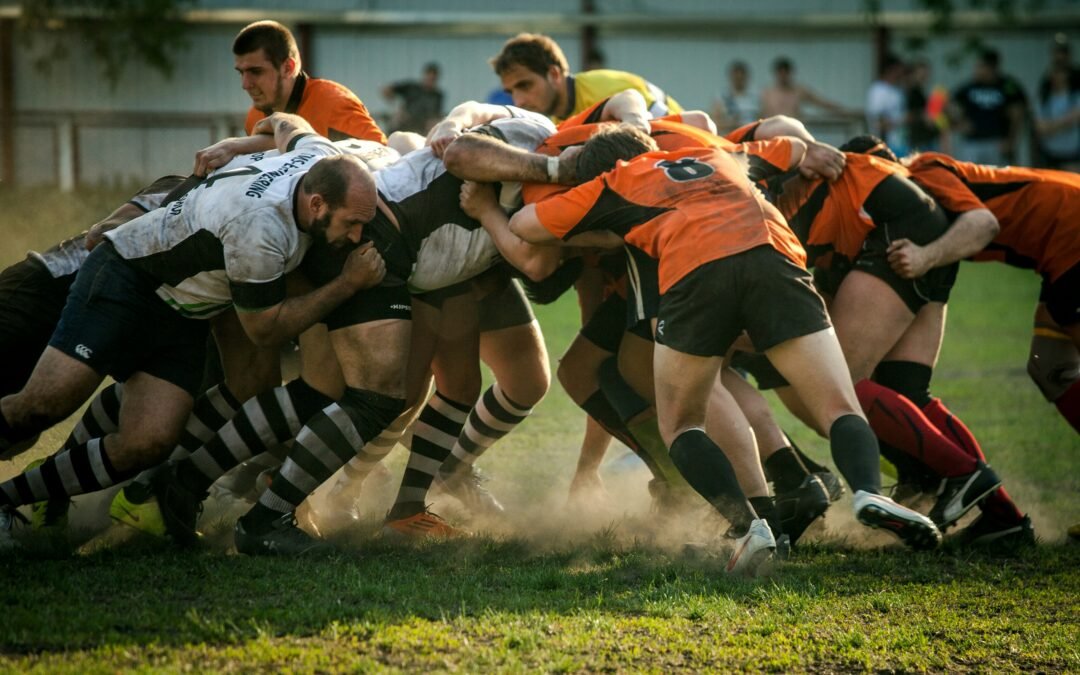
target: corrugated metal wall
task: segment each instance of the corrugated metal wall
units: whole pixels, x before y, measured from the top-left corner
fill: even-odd
[[[114,89],[102,78],[99,64],[71,39],[72,58],[45,75],[32,68],[35,52],[20,41],[16,48],[15,76],[17,111],[80,113],[118,111],[133,113],[208,113],[215,121],[199,127],[178,123],[159,128],[108,128],[95,123],[77,126],[77,172],[81,183],[147,180],[164,173],[189,171],[194,151],[211,141],[222,129],[237,125],[249,103],[232,68],[231,41],[240,25],[197,25],[170,81],[141,64],[132,64]],[[862,108],[866,89],[873,79],[874,49],[872,31],[770,30],[758,27],[748,33],[722,28],[699,30],[687,35],[622,28],[601,32],[599,43],[611,67],[636,72],[660,85],[690,108],[708,108],[725,86],[725,66],[736,57],[750,64],[753,88],[759,89],[770,82],[769,64],[779,55],[788,55],[797,63],[797,78],[827,97],[853,108]],[[449,34],[444,28],[425,27],[378,29],[316,25],[313,29],[312,73],[349,85],[375,113],[389,113],[391,104],[380,99],[379,86],[395,80],[417,77],[424,62],[437,61],[443,66],[442,84],[449,103],[485,97],[498,83],[486,62],[499,48],[508,33]],[[16,133],[18,183],[55,182],[57,174],[57,132],[51,120],[25,118]],[[991,33],[986,40],[1003,52],[1005,68],[1033,90],[1047,62],[1050,34],[1043,32]],[[732,5],[701,0],[617,0],[601,3],[604,13],[714,14]],[[740,11],[760,16],[787,11],[807,13],[858,12],[861,0],[828,1],[770,0]],[[453,11],[575,13],[581,8],[579,0],[565,0],[529,5],[486,0],[453,3]],[[970,61],[948,67],[945,56],[961,47],[960,37],[931,44],[926,53],[935,65],[937,80],[951,88],[969,77]],[[446,3],[411,1],[350,3],[352,9],[402,12],[432,10],[448,12]],[[565,49],[573,69],[580,65],[580,35],[575,32],[552,34]],[[295,8],[295,3],[232,2],[228,6],[272,9]],[[306,10],[341,10],[342,2],[305,3]],[[199,6],[209,8],[223,4],[205,0]]]

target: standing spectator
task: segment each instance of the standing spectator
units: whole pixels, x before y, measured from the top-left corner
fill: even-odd
[[[603,69],[606,67],[606,58],[604,53],[600,49],[593,47],[587,54],[585,59],[583,71],[587,71]]]
[[[1070,46],[1063,35],[1059,34],[1056,38],[1051,50],[1049,66],[1040,81],[1038,93],[1040,102],[1045,100],[1049,94],[1051,86],[1052,71],[1060,66],[1066,68],[1069,72],[1069,87],[1073,90],[1080,90],[1080,69],[1072,63]]]
[[[1015,162],[1017,145],[1025,114],[1026,98],[1021,86],[1015,79],[1000,72],[1000,55],[996,50],[988,49],[981,53],[974,68],[972,80],[958,89],[951,98],[949,109],[953,124],[960,136],[955,149],[957,158],[977,163],[995,165],[1009,164]]]
[[[1035,108],[1035,128],[1039,145],[1045,164],[1050,168],[1076,171],[1080,169],[1080,90],[1071,86],[1072,69],[1066,64],[1055,64],[1050,71],[1047,91],[1041,95],[1038,104]]]
[[[737,60],[731,63],[728,68],[728,76],[729,88],[713,103],[713,116],[720,130],[731,130],[755,121],[759,118],[759,98],[749,90],[749,69],[745,62]]]
[[[935,86],[927,93],[931,74],[929,62],[924,59],[918,59],[911,64],[905,96],[906,112],[906,124],[908,131],[908,143],[910,151],[936,151],[949,152],[947,135],[948,121],[944,110],[948,97],[947,91],[942,86]]]
[[[907,153],[908,146],[905,121],[906,114],[905,95],[901,86],[905,73],[905,66],[899,58],[891,53],[883,57],[879,70],[879,77],[871,85],[867,92],[866,107],[867,126],[871,133],[885,140],[890,149],[899,157]]]
[[[383,87],[382,92],[385,99],[392,101],[396,99],[400,102],[398,108],[394,113],[392,125],[394,131],[409,131],[423,135],[444,116],[443,107],[444,93],[437,87],[441,69],[437,63],[431,62],[424,66],[421,81],[408,80],[395,82]]]
[[[779,115],[785,115],[801,119],[802,107],[804,103],[814,105],[837,115],[848,115],[849,111],[840,105],[823,98],[815,92],[794,80],[794,65],[786,56],[775,59],[773,66],[774,84],[761,92],[761,117],[768,117]]]

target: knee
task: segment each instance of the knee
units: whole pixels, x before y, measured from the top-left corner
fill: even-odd
[[[499,383],[506,395],[521,406],[531,408],[540,402],[546,394],[550,386],[550,370],[545,362],[521,371],[508,381]]]
[[[1027,367],[1028,374],[1048,401],[1053,402],[1062,396],[1075,382],[1080,381],[1080,351],[1067,335],[1035,335],[1032,340]]]
[[[113,466],[119,471],[139,470],[155,466],[165,460],[173,450],[178,440],[174,434],[169,434],[157,428],[136,434],[126,433],[122,430],[108,439],[106,447]]]
[[[9,425],[16,429],[43,429],[49,427],[65,418],[68,414],[67,407],[64,402],[55,400],[50,396],[24,391],[6,397],[3,402],[3,414]]]

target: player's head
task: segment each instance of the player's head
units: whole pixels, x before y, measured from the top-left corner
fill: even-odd
[[[437,84],[440,74],[440,67],[438,63],[434,62],[430,62],[424,65],[422,73],[422,81],[425,87],[434,88]]]
[[[241,74],[242,89],[251,97],[253,106],[265,113],[284,110],[301,65],[299,53],[294,37],[287,28],[275,21],[260,21],[251,24],[242,29],[234,40],[232,48],[236,70]]]
[[[773,72],[777,82],[784,85],[790,84],[794,75],[794,67],[792,62],[788,57],[781,56],[774,61],[772,66]]]
[[[377,192],[373,178],[361,160],[350,155],[342,155],[319,160],[303,178],[301,198],[305,199],[311,214],[311,222],[306,229],[312,236],[323,239],[334,246],[341,246],[349,242],[358,243],[362,235],[363,226],[374,218],[377,207]]]
[[[997,77],[1001,59],[1000,54],[997,50],[988,48],[981,51],[975,65],[974,74],[974,79],[979,82],[988,82],[992,81]]]
[[[541,34],[522,33],[507,41],[499,53],[490,61],[505,90],[511,95],[516,106],[546,115],[555,115],[565,104],[567,97],[566,87],[569,70],[566,58],[558,44],[549,37]]]
[[[747,64],[743,61],[737,60],[730,63],[728,69],[728,75],[732,88],[737,91],[743,91],[747,87],[749,80],[749,70]]]
[[[638,127],[627,124],[608,124],[600,127],[583,146],[576,159],[576,173],[580,182],[586,182],[613,168],[619,160],[628,160],[647,152],[656,151],[658,147],[654,139]]]
[[[867,134],[854,137],[839,147],[840,151],[862,154],[869,154],[895,162],[899,161],[896,155],[887,145],[883,139],[873,135]]]

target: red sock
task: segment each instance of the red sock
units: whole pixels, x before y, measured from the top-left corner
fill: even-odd
[[[1075,381],[1054,403],[1060,413],[1077,432],[1080,432],[1080,381]]]
[[[935,398],[921,410],[926,417],[947,437],[963,449],[971,456],[985,462],[985,456],[978,442],[971,431],[967,428],[965,424],[948,409],[940,399]]]
[[[934,398],[923,410],[929,420],[947,436],[972,456],[985,461],[985,456],[973,434],[944,404],[941,400]],[[1003,487],[993,492],[979,504],[980,509],[997,520],[1008,522],[1019,522],[1024,516]]]
[[[885,442],[911,455],[943,477],[955,477],[973,472],[976,468],[976,459],[943,434],[913,402],[896,392],[869,380],[862,380],[855,388],[860,403],[875,434]]]

